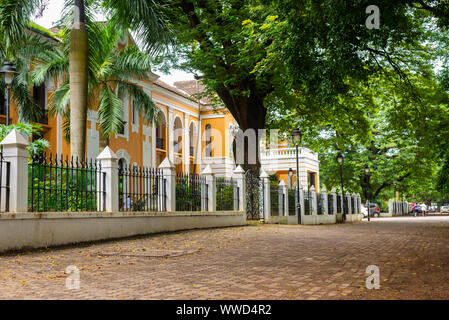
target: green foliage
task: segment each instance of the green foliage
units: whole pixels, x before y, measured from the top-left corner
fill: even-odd
[[[234,210],[234,183],[228,179],[220,177],[216,177],[216,205],[217,211],[230,211]]]
[[[176,211],[201,211],[201,184],[197,182],[193,182],[186,178],[181,178],[177,177],[178,180],[176,184]]]
[[[8,126],[0,124],[0,142],[14,129],[21,133],[25,136],[29,138],[39,136],[41,136],[41,126],[36,124],[17,123],[17,124],[10,125]],[[44,150],[50,147],[49,141],[41,138],[37,138],[32,140],[28,146],[28,150],[31,157],[38,154],[43,154]]]
[[[69,212],[92,211],[97,211],[97,199],[98,197],[96,183],[97,175],[94,169],[86,168],[79,168],[74,170],[68,166],[52,165],[41,163],[36,159],[28,167],[29,182],[28,193],[28,210],[34,212]]]

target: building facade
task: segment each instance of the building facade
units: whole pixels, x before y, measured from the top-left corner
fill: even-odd
[[[134,80],[150,96],[157,107],[156,119],[151,123],[145,123],[134,108],[132,98],[125,94],[118,98],[122,99],[124,127],[122,131],[110,137],[109,146],[118,155],[120,166],[140,166],[157,168],[167,156],[176,167],[177,172],[188,173],[199,173],[209,164],[217,176],[231,176],[236,166],[233,153],[233,143],[239,125],[226,108],[213,105],[209,99],[195,96],[205,90],[196,80],[175,82],[174,87],[159,80],[159,76],[149,71],[148,80]],[[289,185],[289,168],[296,172],[296,152],[284,142],[275,147],[265,147],[261,143],[260,158],[262,167],[267,173],[276,175]],[[45,113],[37,123],[42,126],[43,138],[50,142],[50,153],[61,155],[70,155],[70,145],[64,138],[63,121],[61,116],[50,117]],[[319,163],[317,155],[301,147],[300,162],[300,180],[303,185],[310,183],[319,186]],[[95,159],[100,153],[100,137],[97,111],[95,107],[88,110],[86,146],[86,158]],[[40,86],[36,86],[30,89],[37,106],[43,111],[47,111],[49,98],[59,82],[55,79]],[[13,102],[10,109],[10,124],[20,121]],[[0,123],[6,123],[6,112],[3,100],[0,96]],[[123,47],[134,42],[129,35],[124,37],[119,46]]]

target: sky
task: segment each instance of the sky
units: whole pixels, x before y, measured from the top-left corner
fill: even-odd
[[[43,14],[42,18],[34,18],[33,21],[42,26],[46,28],[50,28],[54,25],[56,21],[58,21],[61,15],[63,8],[64,0],[48,0],[49,3]],[[193,75],[184,72],[180,70],[171,70],[170,75],[166,75],[161,73],[157,73],[159,74],[161,80],[172,85],[174,81],[190,80],[194,79]],[[98,16],[99,20],[101,20],[103,16]]]

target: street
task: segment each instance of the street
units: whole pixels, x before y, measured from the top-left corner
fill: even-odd
[[[68,247],[37,250],[0,256],[0,299],[271,299],[449,299],[449,216],[433,217],[405,217],[372,219],[368,222],[322,226],[255,225],[235,228],[197,230],[149,236]],[[365,271],[369,265],[378,266],[380,273],[380,289],[367,290],[365,281],[368,276]],[[79,270],[79,289],[68,289],[65,282],[69,275],[64,272],[69,265]]]

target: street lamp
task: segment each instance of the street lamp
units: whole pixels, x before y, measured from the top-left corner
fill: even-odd
[[[369,186],[368,180],[370,169],[370,168],[367,163],[365,166],[365,181],[367,189],[366,196],[367,203],[368,221],[370,221],[370,203],[368,186]]]
[[[5,93],[5,97],[6,119],[6,125],[9,125],[10,116],[9,114],[10,104],[9,91],[12,83],[16,74],[18,73],[13,63],[11,62],[5,62],[4,66],[0,69],[0,74],[2,75],[4,83],[6,84]]]
[[[297,165],[296,178],[297,200],[297,205],[298,223],[301,224],[301,212],[300,203],[299,182],[299,145],[301,144],[302,140],[302,132],[298,129],[300,128],[295,128],[292,133],[292,137],[296,147],[296,161]]]
[[[345,197],[343,183],[343,167],[342,169],[344,157],[343,156],[340,152],[337,156],[337,161],[339,165],[340,169],[340,184],[341,190],[343,197],[342,201],[343,213],[343,222],[347,221],[346,220],[346,213],[344,207]]]

